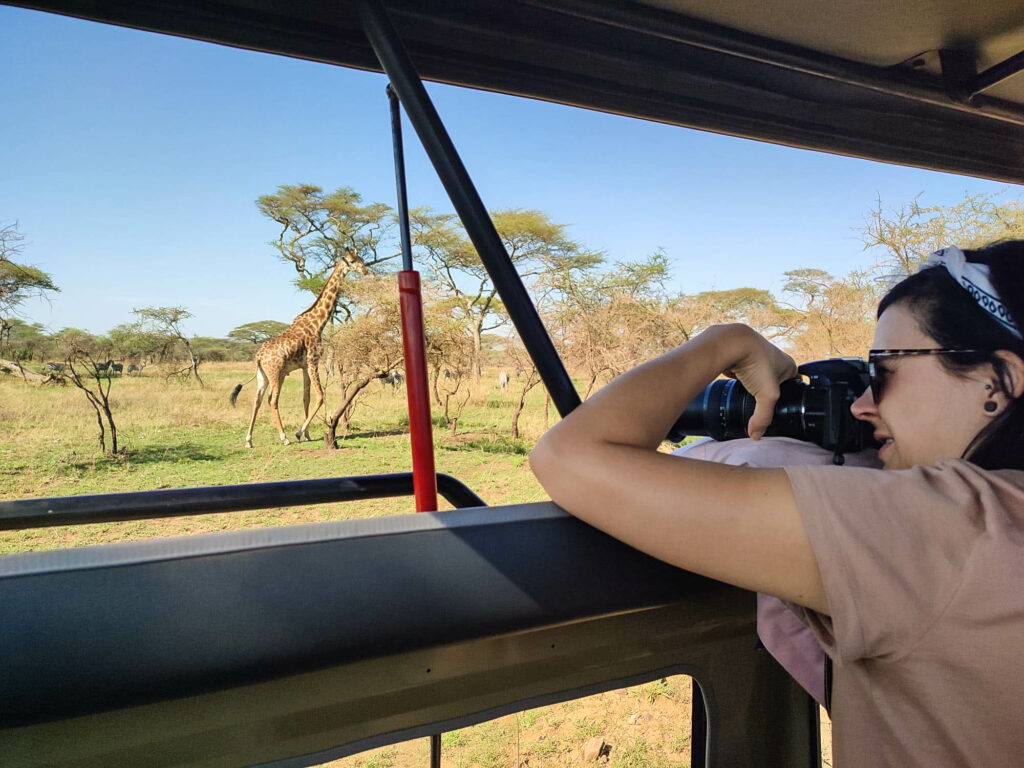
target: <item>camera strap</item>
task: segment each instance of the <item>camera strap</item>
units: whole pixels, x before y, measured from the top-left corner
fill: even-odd
[[[832,700],[833,674],[833,666],[832,659],[826,655],[824,663],[824,691],[825,701],[824,705],[827,713],[831,716]]]

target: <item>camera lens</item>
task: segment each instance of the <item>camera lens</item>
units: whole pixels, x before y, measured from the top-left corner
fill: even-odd
[[[714,382],[689,404],[668,435],[669,440],[677,442],[687,435],[707,435],[718,441],[747,437],[747,426],[755,408],[756,400],[736,379],[722,379]],[[806,440],[808,434],[805,397],[808,386],[797,378],[780,384],[780,397],[777,403],[771,424],[765,434],[769,436],[783,436]],[[824,416],[823,409],[811,406],[811,424],[820,423],[820,418],[813,418],[818,410]]]
[[[866,364],[858,358],[834,358],[802,364],[799,369],[800,374],[809,378],[810,384],[798,378],[782,382],[770,425],[764,435],[786,437],[814,443],[835,452],[835,461],[840,464],[842,452],[858,451],[875,445],[872,424],[854,419],[849,406],[869,384]],[[718,441],[747,437],[747,425],[755,409],[756,399],[735,379],[722,379],[711,383],[689,404],[667,435],[668,440],[679,443],[685,436],[706,435]]]

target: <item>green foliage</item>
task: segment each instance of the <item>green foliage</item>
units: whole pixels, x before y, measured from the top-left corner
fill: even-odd
[[[446,298],[452,317],[459,321],[474,341],[472,368],[478,377],[481,370],[482,338],[485,333],[506,324],[507,316],[496,289],[457,218],[452,214],[436,213],[426,207],[411,211],[412,242],[418,256],[417,262],[424,264],[431,282]],[[564,225],[554,223],[547,214],[541,211],[515,208],[491,212],[492,219],[505,248],[521,277],[544,292],[551,284],[540,276],[556,272],[567,275],[595,267],[601,263],[603,256],[586,250],[567,236]]]
[[[51,337],[56,355],[62,359],[66,359],[74,350],[82,350],[91,353],[97,351],[100,346],[100,340],[85,330],[74,328],[63,328]]]
[[[574,735],[577,740],[585,741],[589,739],[600,735],[602,731],[602,727],[598,722],[584,718],[579,718],[574,721]]]
[[[166,357],[174,344],[175,339],[167,334],[148,328],[141,322],[123,323],[110,330],[106,336],[106,343],[111,357],[119,360],[130,359],[136,360],[160,358]]]
[[[441,735],[441,744],[442,750],[445,750],[462,747],[467,743],[467,737],[463,730],[458,729],[444,732]]]
[[[546,738],[542,735],[537,741],[529,745],[528,752],[539,758],[550,758],[563,752],[566,750],[566,746],[562,744],[556,739]]]
[[[675,752],[689,752],[691,749],[691,735],[689,730],[680,730],[672,740],[669,745],[670,749]]]
[[[393,748],[387,748],[375,753],[366,759],[358,762],[357,765],[361,768],[394,768],[396,765],[396,750]]]
[[[522,727],[528,729],[533,728],[535,724],[540,716],[540,710],[535,709],[522,712],[520,716],[521,718],[521,723]]]
[[[295,285],[316,295],[322,290],[326,276],[339,262],[348,263],[352,274],[380,268],[388,261],[399,256],[392,243],[393,218],[391,207],[381,203],[363,204],[361,195],[350,187],[342,187],[328,194],[315,184],[279,185],[277,192],[259,197],[256,202],[257,209],[281,227],[278,238],[271,242],[281,259],[292,264],[296,271]],[[348,294],[352,280],[342,281],[336,312],[343,318],[349,317],[354,309]]]
[[[679,764],[671,763],[657,747],[651,745],[643,736],[639,736],[626,746],[622,748],[612,750],[610,768],[676,768]]]
[[[191,346],[198,358],[204,361],[214,362],[237,361],[248,360],[252,358],[252,345],[234,340],[209,337],[197,337],[190,339]]]
[[[23,249],[24,237],[18,230],[17,222],[0,225],[0,317],[5,317],[14,312],[21,303],[29,298],[42,295],[47,292],[59,291],[50,275],[37,268],[19,263],[14,260],[19,258]]]
[[[675,689],[667,679],[663,678],[659,680],[646,685],[639,689],[641,698],[649,704],[655,703],[659,698],[672,699],[675,694]]]
[[[22,361],[42,360],[50,346],[50,342],[43,326],[38,323],[28,323],[16,318],[11,318],[8,322],[6,331],[0,339],[0,352],[4,355],[15,360]]]
[[[290,327],[288,323],[272,320],[262,320],[241,325],[228,332],[227,338],[235,341],[258,345],[269,339],[282,333]]]

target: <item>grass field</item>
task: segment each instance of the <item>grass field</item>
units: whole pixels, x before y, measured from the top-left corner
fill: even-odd
[[[411,470],[405,393],[374,383],[356,413],[349,432],[336,451],[324,448],[322,419],[310,429],[315,441],[281,446],[266,405],[260,410],[252,449],[245,448],[244,437],[251,411],[254,382],[245,386],[235,409],[227,401],[232,387],[252,376],[251,364],[206,364],[200,369],[207,387],[166,380],[153,365],[140,377],[114,379],[111,400],[122,454],[112,458],[99,453],[96,419],[83,394],[74,387],[38,386],[0,375],[0,499],[16,499],[400,472]],[[512,715],[443,735],[444,768],[558,768],[583,764],[582,747],[593,738],[603,739],[610,747],[597,764],[620,768],[682,768],[689,765],[690,684],[688,678],[672,678]],[[498,389],[496,371],[486,373],[463,411],[455,437],[438,424],[434,431],[437,470],[460,479],[489,504],[529,502],[547,498],[528,468],[527,451],[546,428],[543,389],[533,388],[520,421],[521,440],[510,439],[511,421],[520,385],[515,378],[507,391]],[[0,554],[217,531],[408,513],[414,509],[410,498],[206,515],[180,518],[0,532]],[[364,753],[330,764],[347,768],[400,768],[429,765],[429,740],[422,739]],[[286,429],[294,433],[301,421],[301,378],[295,373],[285,384],[280,404]],[[328,406],[332,408],[338,394],[328,386]]]
[[[201,369],[207,388],[167,381],[149,366],[144,376],[115,379],[110,396],[122,455],[108,458],[99,451],[95,415],[77,388],[29,385],[11,377],[0,377],[0,499],[32,498],[410,471],[411,463],[404,392],[373,382],[338,450],[326,450],[321,439],[325,429],[321,418],[310,429],[315,441],[281,446],[265,403],[260,412],[251,451],[244,446],[255,382],[245,386],[235,409],[228,402],[229,391],[253,372],[249,364],[209,364]],[[523,439],[510,439],[516,380],[505,393],[497,388],[496,375],[485,375],[462,415],[456,437],[440,426],[434,432],[437,471],[457,476],[489,504],[535,501],[546,498],[527,467],[529,447],[544,430],[544,397],[540,386],[531,391],[520,423]],[[198,516],[170,520],[104,524],[0,533],[0,553],[4,553],[203,532],[413,512],[411,498]],[[280,401],[285,428],[294,431],[301,422],[301,378],[294,374],[286,383]],[[337,395],[328,387],[329,407]]]

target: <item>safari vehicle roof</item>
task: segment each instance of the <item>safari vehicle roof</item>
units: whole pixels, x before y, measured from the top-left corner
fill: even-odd
[[[706,727],[694,731],[694,765],[818,766],[816,704],[754,645],[754,602],[750,593],[654,562],[545,503],[428,515],[356,520],[0,557],[0,626],[16,629],[0,633],[4,696],[0,698],[0,749],[5,765],[149,765],[154,762],[198,765],[311,765],[396,741],[463,727],[509,712],[681,672],[699,682]],[[1024,0],[897,2],[877,0],[643,0],[383,0],[421,77],[791,145],[1017,182],[1024,180],[1024,75],[1014,74],[1024,48]],[[17,5],[252,49],[373,70],[380,68],[349,0],[38,0]],[[411,480],[384,475],[87,497],[0,502],[0,526],[31,527],[33,518],[64,519],[84,504],[96,521],[349,499],[375,485],[384,496],[408,494]],[[565,391],[579,399],[562,368]]]
[[[802,147],[1016,182],[1024,180],[1024,76],[1015,73],[1024,63],[1024,3],[1019,0],[932,0],[907,4],[884,0],[632,0],[384,0],[389,12],[422,78],[497,91]],[[41,0],[18,5],[268,52],[371,70],[380,68],[350,4],[344,0],[219,0]]]

